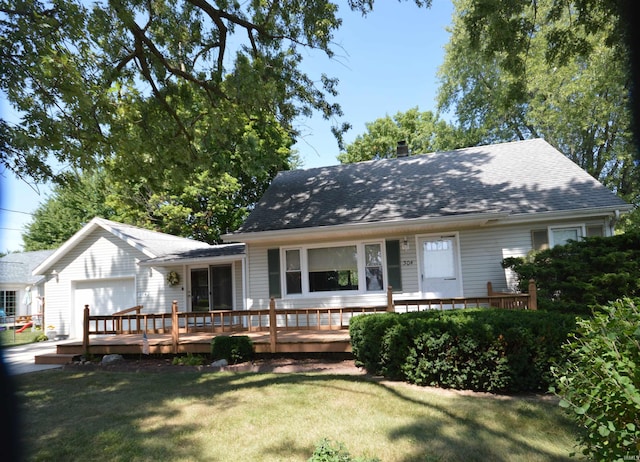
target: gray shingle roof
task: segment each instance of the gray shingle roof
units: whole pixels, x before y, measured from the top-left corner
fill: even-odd
[[[32,271],[41,263],[52,254],[55,250],[41,250],[28,252],[12,253],[0,258],[0,283],[30,284],[34,284],[41,280],[43,276],[33,276]]]
[[[204,242],[153,231],[130,225],[99,218],[97,221],[131,244],[139,248],[143,248],[157,257],[176,254],[183,252],[201,249],[211,249],[212,246]]]
[[[208,248],[197,249],[165,255],[161,257],[149,259],[142,262],[146,265],[158,264],[166,264],[176,262],[183,262],[187,260],[192,260],[214,258],[220,257],[239,256],[244,254],[245,250],[245,245],[236,243],[234,244],[226,244],[211,246]]]
[[[499,212],[514,214],[528,214],[605,207],[628,207],[626,203],[542,139],[482,146],[432,154],[284,172],[278,174],[258,204],[237,232],[244,233],[362,223],[386,222],[422,218],[457,216],[474,213]]]

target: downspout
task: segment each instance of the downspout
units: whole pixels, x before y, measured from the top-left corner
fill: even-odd
[[[620,218],[620,213],[619,209],[616,209],[612,217],[609,218],[609,236],[613,236],[615,233],[615,227]]]

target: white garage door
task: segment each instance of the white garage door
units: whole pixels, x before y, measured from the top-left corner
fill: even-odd
[[[74,305],[72,325],[75,331],[71,333],[71,337],[82,338],[82,329],[84,306],[89,305],[91,315],[109,315],[114,313],[136,305],[135,281],[133,277],[125,279],[109,279],[101,280],[79,281],[75,283],[74,298]]]

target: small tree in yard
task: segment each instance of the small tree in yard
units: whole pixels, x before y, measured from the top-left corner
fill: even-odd
[[[551,369],[559,385],[555,391],[562,398],[560,405],[568,410],[583,430],[579,441],[583,447],[583,454],[594,460],[616,461],[635,460],[640,456],[640,315],[639,300],[626,298],[611,303],[596,311],[592,319],[578,320],[579,330],[564,347],[568,355],[567,363]]]

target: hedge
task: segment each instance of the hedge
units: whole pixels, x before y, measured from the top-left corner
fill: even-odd
[[[369,373],[420,385],[480,391],[501,392],[546,391],[553,382],[549,367],[563,356],[561,347],[576,327],[576,316],[554,312],[530,311],[511,311],[488,308],[444,311],[432,311],[402,314],[389,313],[358,316],[352,319],[350,327],[351,343],[356,365],[365,368]]]

